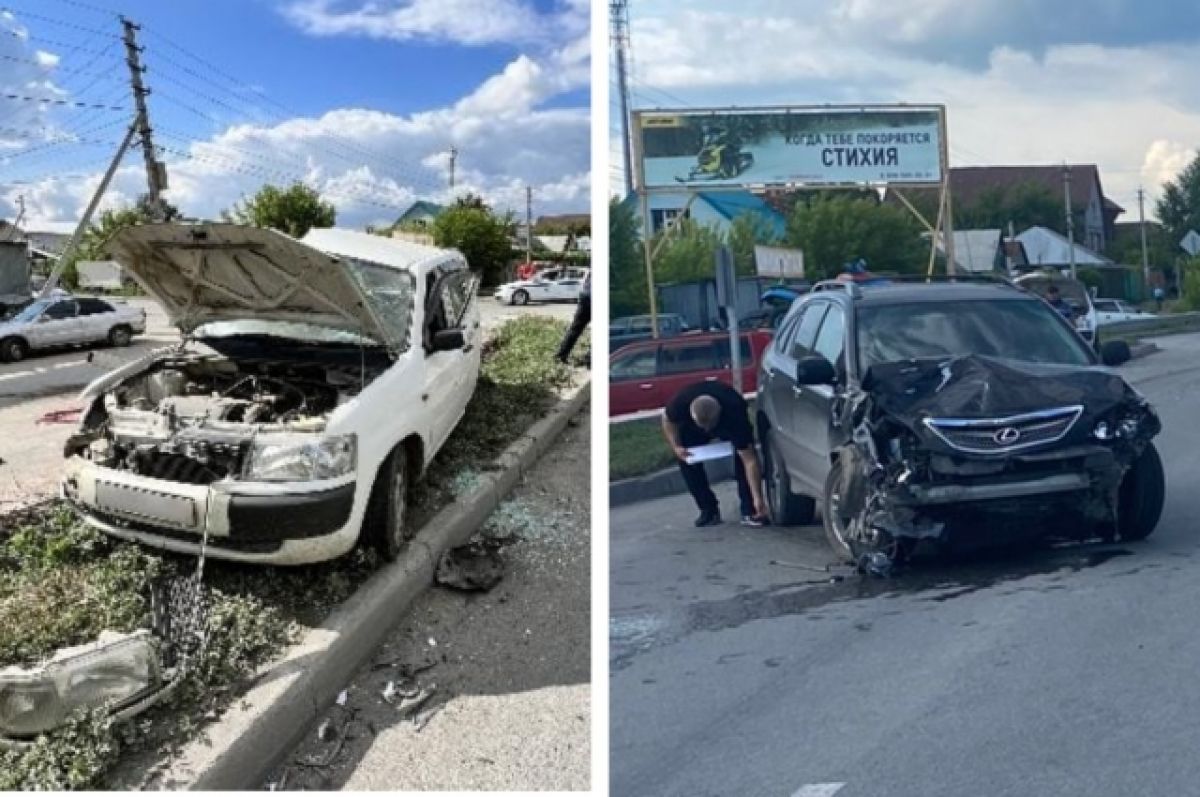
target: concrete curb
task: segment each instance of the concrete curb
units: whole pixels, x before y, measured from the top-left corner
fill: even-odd
[[[407,557],[377,572],[344,604],[260,676],[254,686],[196,740],[188,744],[153,788],[204,790],[256,790],[328,705],[332,704],[350,676],[378,646],[415,599],[432,584],[437,563],[444,552],[467,541],[590,399],[590,379],[573,395],[561,401],[504,451],[498,460],[499,470],[485,474],[476,487],[454,504],[442,510],[417,533]]]
[[[677,467],[672,467],[643,476],[609,483],[609,506],[614,507],[681,494],[687,492],[687,488]],[[732,457],[706,463],[705,467],[711,484],[716,484],[734,478],[734,465]]]

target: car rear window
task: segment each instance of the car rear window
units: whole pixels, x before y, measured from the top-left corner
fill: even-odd
[[[858,360],[862,371],[876,364],[919,358],[949,357],[976,354],[1020,361],[1072,365],[1090,365],[1092,360],[1084,342],[1057,318],[1053,310],[1043,302],[1028,300],[970,300],[951,303],[947,302],[909,303],[860,308],[857,315]]]

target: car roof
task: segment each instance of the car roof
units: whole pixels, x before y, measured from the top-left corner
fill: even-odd
[[[661,344],[704,342],[729,338],[729,331],[699,332],[694,331],[662,338],[637,341],[621,347],[614,355],[651,347]],[[739,336],[744,337],[770,337],[770,331],[762,328],[740,329]]]
[[[1041,300],[1030,292],[1002,282],[991,283],[983,282],[891,282],[856,286],[856,303],[864,306],[906,303],[987,300]],[[838,294],[837,290],[822,290],[808,295],[815,296]]]

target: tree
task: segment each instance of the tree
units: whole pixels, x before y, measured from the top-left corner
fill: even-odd
[[[610,313],[613,317],[648,313],[649,307],[644,261],[644,254],[638,233],[639,226],[632,207],[612,198],[609,207],[609,264],[610,286]]]
[[[105,259],[104,247],[109,239],[122,229],[155,220],[152,216],[148,195],[141,195],[135,205],[105,210],[83,233],[79,243],[73,254],[69,256],[62,272],[61,282],[69,287],[74,288],[78,286],[77,263],[81,261],[98,260]],[[173,206],[163,201],[161,205],[165,222],[179,217],[179,211]]]
[[[279,230],[295,238],[303,237],[311,228],[333,227],[335,223],[336,211],[332,204],[322,201],[317,191],[297,181],[285,190],[273,185],[265,185],[251,198],[238,203],[229,211],[221,215],[238,223]]]
[[[716,249],[725,244],[725,239],[716,228],[699,224],[690,218],[678,218],[672,229],[659,234],[667,237],[655,256],[653,266],[656,285],[710,279],[714,276]]]
[[[776,245],[780,240],[772,227],[762,216],[751,213],[743,213],[734,219],[728,232],[727,243],[731,250],[737,275],[742,276],[753,276],[756,272],[755,246],[760,244],[765,245]]]
[[[906,209],[882,204],[873,199],[857,199],[845,197],[832,197],[813,201],[807,205],[797,205],[788,221],[786,244],[804,251],[807,276],[813,280],[830,278],[836,275],[846,263],[862,257],[872,271],[914,273],[923,270],[928,258],[928,242],[922,240],[919,226]]]
[[[513,257],[511,238],[513,224],[511,215],[500,217],[495,214],[476,197],[477,202],[463,202],[469,197],[463,197],[436,218],[432,231],[435,244],[440,247],[457,249],[464,255],[470,267],[480,273],[485,285],[498,285],[507,278],[508,267]]]
[[[1196,156],[1175,179],[1166,183],[1161,196],[1156,203],[1156,214],[1167,230],[1171,240],[1177,243],[1192,229],[1200,230],[1200,156]]]
[[[995,187],[982,191],[974,204],[965,206],[955,203],[954,226],[959,229],[999,229],[1007,231],[1010,221],[1018,232],[1033,226],[1046,227],[1062,234],[1066,233],[1063,200],[1043,185],[1029,182],[1011,186]],[[1082,212],[1076,212],[1075,229],[1080,230],[1084,228]]]

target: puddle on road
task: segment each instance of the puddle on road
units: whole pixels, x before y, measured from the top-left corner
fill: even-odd
[[[831,575],[843,574],[847,577],[834,583],[816,583],[810,578],[744,591],[724,599],[695,602],[665,615],[638,614],[612,618],[610,622],[611,655],[609,664],[614,672],[626,668],[640,652],[675,641],[692,632],[728,630],[752,621],[807,614],[810,620],[819,621],[829,616],[813,610],[861,600],[911,597],[917,600],[943,603],[985,590],[1019,582],[1032,577],[1056,574],[1060,576],[1023,588],[1048,593],[1066,588],[1062,577],[1107,564],[1114,559],[1135,555],[1131,549],[1093,543],[1066,543],[1049,548],[990,551],[958,561],[919,560],[889,580],[856,576],[850,568],[831,568]],[[1124,575],[1162,565],[1150,562],[1111,575]]]

